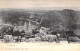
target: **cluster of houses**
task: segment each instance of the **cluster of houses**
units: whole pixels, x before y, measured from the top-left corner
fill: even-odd
[[[0,32],[1,37],[3,37],[3,40],[1,40],[6,42],[12,41],[14,39],[15,40],[16,39],[16,42],[18,40],[18,41],[21,41],[21,39],[24,39],[25,38],[25,35],[28,40],[28,37],[34,37],[35,36],[36,37],[37,36],[38,38],[37,39],[39,39],[39,42],[40,40],[44,40],[46,37],[47,34],[50,34],[50,28],[42,27],[39,26],[40,25],[43,18],[41,18],[40,22],[35,21],[31,20],[32,17],[29,18],[29,19],[25,19],[25,21],[22,20],[22,18],[20,17],[20,20],[18,21],[18,24],[13,24],[12,26],[10,23],[3,23],[3,21],[2,18],[0,17],[0,21],[2,22],[0,23],[0,29],[2,31],[3,28],[3,32]],[[51,36],[53,37],[56,37],[51,35],[47,36],[50,38]],[[17,34],[14,36],[14,34]],[[6,30],[8,31],[6,32]],[[38,34],[36,34],[37,32]],[[39,39],[39,37],[41,38]],[[30,34],[30,35],[27,35]],[[48,38],[47,38],[48,41]],[[8,27],[6,28],[6,27]],[[7,33],[7,32],[9,32]],[[20,32],[22,32],[20,33]],[[19,35],[19,34],[21,34]],[[42,37],[42,36],[44,36]],[[16,37],[18,37],[16,38]],[[22,31],[23,31],[23,32]],[[34,34],[34,35],[33,34]],[[51,39],[52,39],[52,38]]]

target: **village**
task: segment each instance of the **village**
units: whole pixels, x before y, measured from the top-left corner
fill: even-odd
[[[63,27],[61,22],[56,25],[56,27],[60,27],[56,29],[58,30],[55,31],[50,29],[53,29],[50,27],[41,26],[42,23],[44,19],[44,17],[38,17],[36,20],[34,15],[32,12],[29,17],[24,19],[23,20],[23,16],[21,16],[17,19],[19,19],[17,22],[17,24],[15,23],[12,24],[8,22],[9,23],[5,23],[4,24],[3,19],[4,18],[0,17],[0,41],[7,43],[8,42],[53,42],[60,43],[60,41],[67,41],[69,43],[73,41],[73,42],[78,41],[80,41],[80,39],[77,38],[80,37],[76,35],[73,33],[74,32],[68,29],[64,26]],[[72,37],[75,37],[79,40],[75,40],[76,39]],[[70,39],[73,38],[74,40]],[[58,15],[60,16],[59,13]],[[45,22],[44,24],[46,24]]]

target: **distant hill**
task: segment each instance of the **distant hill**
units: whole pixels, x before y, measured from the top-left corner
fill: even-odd
[[[56,25],[58,28],[60,24],[61,25],[64,27],[66,27],[71,29],[73,28],[70,28],[72,25],[78,22],[80,22],[79,18],[80,14],[80,11],[75,11],[70,9],[58,10],[34,10],[20,9],[1,9],[0,12],[0,17],[3,17],[4,22],[10,22],[11,24],[16,23],[17,24],[21,17],[24,22],[26,20],[24,19],[29,19],[29,18],[31,15],[32,13],[34,16],[34,18],[32,20],[36,21],[36,19],[44,17],[43,18],[43,20],[40,26],[48,27],[52,28],[52,31]]]

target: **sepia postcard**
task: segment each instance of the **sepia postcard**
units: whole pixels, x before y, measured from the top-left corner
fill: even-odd
[[[80,1],[78,0],[0,0],[0,51],[79,51],[80,49],[80,8],[79,4],[80,6]]]

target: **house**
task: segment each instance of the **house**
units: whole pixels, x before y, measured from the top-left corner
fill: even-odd
[[[22,31],[23,30],[27,33],[31,33],[33,29],[37,28],[35,27],[37,26],[33,25],[31,21],[29,21],[19,20],[17,25],[15,27],[14,25],[14,30],[17,30]]]

